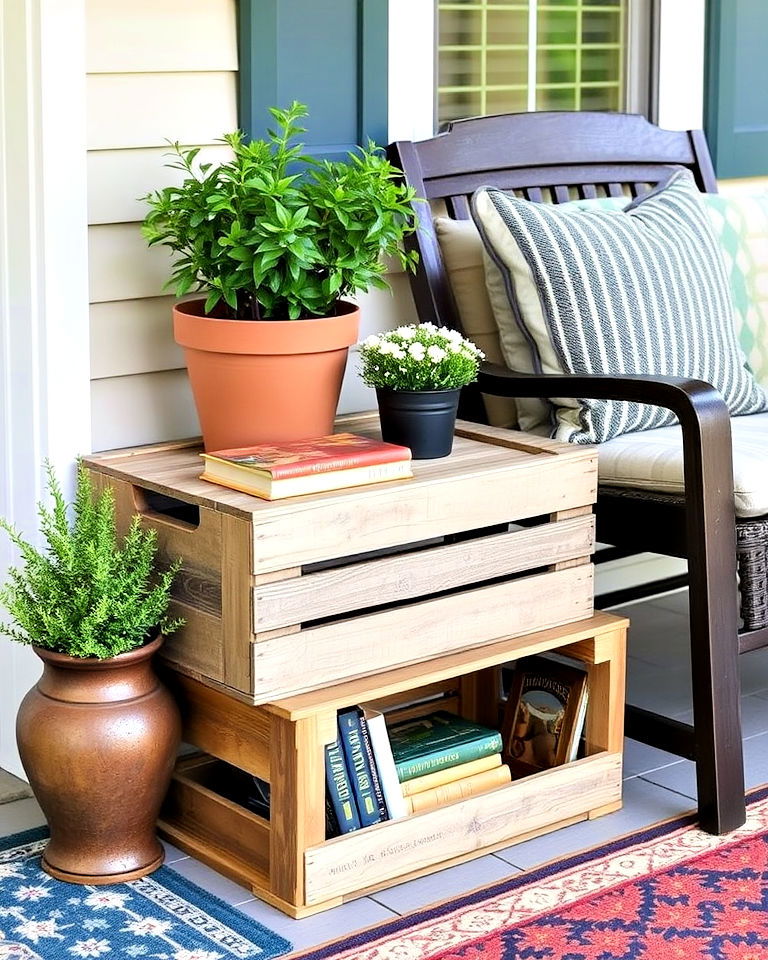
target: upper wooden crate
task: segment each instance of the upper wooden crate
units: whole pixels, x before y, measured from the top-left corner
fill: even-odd
[[[191,441],[103,453],[84,459],[99,486],[114,488],[119,528],[124,531],[135,512],[157,533],[162,558],[183,557],[183,567],[174,590],[174,613],[187,619],[186,626],[166,642],[165,657],[175,668],[257,704],[402,664],[589,617],[593,610],[592,567],[589,561],[594,545],[594,521],[590,511],[597,492],[597,451],[505,430],[460,422],[452,456],[436,461],[414,461],[414,479],[269,502],[200,480],[199,442]],[[372,414],[340,419],[337,428],[375,436],[379,420]]]

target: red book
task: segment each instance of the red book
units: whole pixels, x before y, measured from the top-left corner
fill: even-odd
[[[349,433],[342,433],[319,438],[276,444],[264,444],[201,454],[205,462],[204,479],[267,499],[273,499],[411,477],[411,452],[408,448]]]

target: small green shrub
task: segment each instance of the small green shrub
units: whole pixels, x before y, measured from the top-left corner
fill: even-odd
[[[247,142],[240,130],[222,137],[234,152],[231,160],[220,165],[196,162],[198,148],[184,149],[174,142],[171,167],[186,174],[180,185],[167,187],[144,197],[150,208],[141,230],[149,245],[167,245],[175,256],[171,282],[178,297],[194,290],[208,289],[205,312],[242,320],[282,320],[333,315],[336,300],[376,287],[387,288],[381,256],[394,256],[405,269],[414,267],[416,252],[404,252],[400,241],[414,230],[413,189],[405,186],[399,173],[372,142],[343,161],[320,161],[302,154],[303,145],[291,142],[306,130],[297,123],[308,114],[305,106],[295,101],[288,109],[270,109],[278,129],[268,131],[268,138]]]
[[[79,465],[71,523],[67,504],[50,464],[46,464],[47,481],[53,502],[51,508],[39,504],[40,529],[47,544],[43,552],[25,540],[8,522],[0,518],[0,525],[20,551],[23,567],[10,569],[8,583],[0,589],[0,602],[7,608],[17,626],[0,623],[0,632],[23,644],[31,644],[76,657],[108,658],[143,645],[156,627],[168,635],[184,622],[167,618],[171,585],[180,565],[180,560],[155,577],[156,532],[142,530],[137,516],[120,544],[116,536],[114,498],[109,488],[94,499],[90,473]]]
[[[366,384],[372,387],[406,391],[456,389],[473,382],[477,378],[479,363],[485,356],[473,343],[454,330],[437,328],[433,323],[426,322],[421,324],[404,326],[380,335],[372,335],[361,343],[360,352],[362,362],[361,377]]]

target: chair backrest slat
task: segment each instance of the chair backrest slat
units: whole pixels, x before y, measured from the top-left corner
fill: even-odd
[[[701,191],[716,192],[716,182],[705,138],[701,131],[666,131],[651,124],[639,115],[581,112],[538,113],[534,112],[456,121],[442,134],[421,142],[399,141],[389,145],[388,156],[422,198],[443,203],[450,217],[463,220],[469,217],[469,197],[481,186],[495,186],[539,203],[548,199],[558,203],[579,197],[641,195],[682,166],[691,170]],[[420,319],[457,327],[458,319],[434,228],[430,204],[418,201],[414,206],[420,228],[406,243],[419,253],[419,268],[410,279]]]

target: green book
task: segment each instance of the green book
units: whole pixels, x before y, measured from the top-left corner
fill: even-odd
[[[426,716],[393,724],[388,731],[398,777],[401,782],[430,773],[501,752],[502,738],[499,732],[444,711],[439,711]]]

